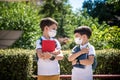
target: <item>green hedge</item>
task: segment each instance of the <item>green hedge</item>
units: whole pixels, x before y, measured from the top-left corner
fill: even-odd
[[[105,50],[96,50],[97,61],[98,63],[97,67],[94,72],[94,74],[120,74],[120,67],[119,69],[120,63],[120,50],[116,49],[107,49]],[[71,74],[72,67],[71,64],[72,66],[71,62],[69,62],[67,58],[68,58],[68,56],[70,53],[70,51],[63,51],[64,57],[65,58],[61,61],[59,61],[60,64],[61,74]],[[34,62],[34,74],[37,74],[36,71],[37,66],[36,68],[36,62]]]
[[[0,80],[22,80],[20,79],[25,80],[31,80],[32,70],[33,59],[32,54],[33,52],[29,50],[17,49],[6,49],[4,50],[0,50]]]
[[[0,80],[28,80],[32,79],[31,76],[33,74],[37,74],[37,64],[35,60],[34,62],[35,58],[35,50],[31,50],[17,49],[6,49],[4,50],[0,50]],[[106,50],[98,50],[96,51],[98,64],[96,69],[94,73],[95,74],[120,74],[120,68],[119,70],[120,62],[120,50],[114,49],[108,49]],[[70,53],[70,51],[63,51],[64,57],[65,58],[61,61],[59,61],[60,64],[61,74],[71,74],[72,67],[70,62],[67,60],[68,56]]]
[[[120,74],[120,50],[110,49],[106,50],[101,50],[97,51],[97,54],[98,64],[97,68],[95,72],[97,74]]]

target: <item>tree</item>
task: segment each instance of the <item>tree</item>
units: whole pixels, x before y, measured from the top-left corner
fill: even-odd
[[[85,9],[87,9],[87,13],[94,18],[98,17],[97,18],[99,19],[99,23],[103,23],[101,22],[106,21],[107,23],[108,24],[112,26],[114,26],[115,25],[120,27],[120,18],[119,20],[120,14],[119,15],[120,7],[120,0],[113,0],[115,1],[111,0],[93,0],[95,1],[89,0],[85,0],[87,1],[84,1],[83,5],[83,9],[87,8]]]
[[[59,25],[58,30],[58,35],[56,36],[61,37],[69,37],[71,33],[70,31],[73,30],[71,28],[73,27],[67,25],[71,24],[69,22],[70,19],[71,21],[70,16],[72,16],[72,12],[70,4],[66,3],[69,1],[67,0],[61,0],[63,1],[59,0],[51,0],[47,1],[49,0],[44,0],[43,5],[39,8],[41,8],[39,14],[44,14],[44,17],[51,17],[58,21]]]
[[[104,22],[101,22],[101,24],[98,23],[99,19],[95,17],[96,18],[91,17],[88,13],[88,10],[90,14],[91,12],[91,11],[87,9],[81,10],[76,11],[78,12],[72,12],[71,7],[67,2],[67,0],[63,0],[62,3],[60,0],[50,0],[50,2],[46,0],[42,6],[40,6],[37,8],[32,5],[31,5],[24,3],[0,3],[0,30],[23,30],[24,32],[22,36],[13,46],[14,47],[24,48],[28,48],[32,49],[35,48],[35,41],[40,37],[41,33],[40,29],[39,28],[39,22],[40,18],[47,17],[51,17],[58,21],[59,25],[58,29],[58,33],[57,37],[68,37],[70,38],[69,43],[68,41],[66,45],[62,45],[63,50],[64,49],[68,49],[73,48],[74,44],[75,46],[74,39],[74,35],[73,33],[74,29],[80,26],[85,25],[91,27],[93,31],[93,35],[90,40],[90,44],[91,42],[95,47],[96,49],[115,48],[120,48],[119,46],[120,42],[119,43],[120,37],[120,30],[117,26],[111,27]],[[90,4],[89,6],[93,5],[90,3],[89,3]],[[60,1],[56,3],[55,1]],[[93,7],[89,8],[92,9]],[[39,16],[38,14],[39,11]],[[46,8],[47,7],[49,8]]]
[[[70,40],[67,44],[62,46],[63,49],[66,49],[73,48],[73,47],[75,44],[73,40],[74,39],[74,35],[73,33],[74,29],[80,26],[85,25],[91,27],[93,31],[93,35],[90,40],[90,41],[96,48],[97,49],[102,49],[109,48],[113,47],[113,43],[111,44],[109,43],[111,39],[108,37],[112,37],[110,32],[110,34],[108,34],[109,28],[109,24],[108,26],[105,22],[101,22],[101,24],[98,23],[99,19],[95,17],[93,19],[92,17],[88,15],[88,12],[91,13],[90,9],[93,9],[93,7],[90,0],[90,2],[89,2],[90,10],[86,10],[85,9],[83,10],[78,10],[77,12],[73,13],[71,9],[71,7],[67,2],[63,0],[63,2],[59,3],[59,6],[56,4],[53,3],[57,0],[50,0],[50,2],[45,2],[42,6],[40,12],[40,14],[44,14],[44,17],[51,17],[57,20],[59,24],[58,33],[58,37],[63,36],[61,37],[66,37],[66,36],[70,38]],[[115,31],[114,34],[117,34]],[[100,4],[98,3],[96,2],[96,4]],[[119,38],[115,39],[118,40],[118,39]],[[45,7],[47,6],[48,8]]]

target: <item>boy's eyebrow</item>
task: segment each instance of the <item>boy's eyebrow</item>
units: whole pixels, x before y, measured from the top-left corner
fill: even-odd
[[[55,28],[53,28],[53,30],[58,30]]]
[[[75,35],[75,37],[80,37],[77,35]]]

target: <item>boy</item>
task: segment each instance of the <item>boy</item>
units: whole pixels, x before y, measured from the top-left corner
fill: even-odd
[[[63,55],[60,50],[61,50],[61,46],[57,39],[52,38],[55,37],[57,32],[57,30],[56,32],[58,24],[54,19],[50,18],[43,18],[40,23],[40,27],[41,29],[43,34],[42,34],[41,39],[40,39],[36,41],[36,50],[38,58],[38,63],[37,61],[38,67],[38,80],[49,80],[47,79],[52,80],[59,80],[60,69],[59,65],[58,60],[62,60],[63,59]],[[55,51],[51,52],[42,52],[42,50],[41,40],[42,38],[42,42],[44,40],[54,40],[56,44],[56,46]]]
[[[94,61],[95,51],[94,47],[89,43],[89,39],[92,33],[91,29],[89,27],[85,26],[81,26],[74,30],[75,42],[78,46],[79,45],[77,50],[76,46],[73,48],[72,53],[68,58],[68,60],[72,62],[73,67],[72,72],[72,80],[93,80],[92,74],[93,76],[92,69],[92,65]]]

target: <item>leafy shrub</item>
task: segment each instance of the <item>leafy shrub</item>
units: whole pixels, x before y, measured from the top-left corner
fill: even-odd
[[[32,51],[21,49],[7,49],[5,50],[0,50],[0,80],[22,80],[20,79],[25,80],[31,80],[32,71],[33,69],[32,70],[33,60],[32,53],[33,53]]]
[[[96,51],[97,50],[106,49],[115,48],[120,49],[120,28],[117,27],[119,26],[113,26],[111,27],[104,22],[100,24],[99,25],[98,20],[96,17],[95,19],[90,16],[85,12],[87,11],[79,11],[74,14],[72,14],[72,13],[64,17],[67,19],[64,22],[64,23],[60,23],[61,26],[63,24],[64,26],[64,28],[65,32],[69,34],[70,35],[68,35],[70,39],[68,43],[67,41],[67,44],[62,46],[62,50],[63,48],[64,50],[73,48],[74,44],[75,46],[74,39],[74,29],[80,26],[89,26],[92,30],[92,35],[90,39],[90,43],[95,46]],[[61,34],[63,34],[62,32]],[[69,29],[71,30],[68,30]]]
[[[0,2],[0,30],[22,30],[23,32],[22,37],[11,47],[27,48],[28,50],[28,48],[32,49],[35,48],[35,42],[37,38],[41,35],[41,31],[39,31],[39,21],[41,17],[48,16],[48,15],[46,14],[50,14],[49,17],[51,17],[58,21],[59,25],[58,29],[58,33],[57,37],[69,37],[71,40],[66,44],[62,46],[62,49],[66,50],[67,49],[71,49],[75,45],[73,39],[74,37],[73,32],[76,27],[83,25],[89,26],[92,28],[93,34],[93,35],[90,40],[90,43],[94,45],[97,50],[103,49],[107,49],[114,48],[120,49],[120,28],[119,28],[116,26],[111,27],[104,22],[100,24],[97,22],[99,21],[96,17],[95,19],[89,16],[86,11],[87,10],[83,11],[78,10],[77,12],[73,13],[71,9],[69,4],[64,4],[68,1],[64,1],[57,4],[54,4],[55,0],[51,0],[51,4],[50,2],[46,2],[47,5],[49,5],[50,8],[48,8],[46,6],[46,5],[40,6],[39,9],[32,4],[21,2],[18,3],[14,2]],[[39,12],[39,11],[41,12],[41,9],[43,13],[40,13]],[[46,12],[46,8],[47,8],[47,10]],[[52,12],[51,10],[52,8]],[[61,6],[63,7],[60,7]]]
[[[39,27],[39,22],[40,18],[38,14],[38,10],[33,4],[22,2],[0,2],[0,30],[22,30],[23,32],[22,37],[11,47],[26,48],[34,48],[35,46],[35,44],[34,44],[39,35],[40,34],[41,34],[39,30],[40,30]]]
[[[98,28],[97,26],[93,25],[91,27],[93,31],[92,38],[91,36],[90,43],[94,45],[97,50],[103,49],[107,49],[114,48],[120,49],[120,28],[119,28],[116,26],[110,27],[106,26],[105,28],[105,26],[101,26]]]
[[[72,66],[71,62],[68,61],[68,54],[65,54],[64,57],[64,59],[60,61],[59,60],[60,66],[60,68],[61,72],[60,70],[61,74],[67,74],[65,75],[71,74]]]
[[[119,55],[120,57],[120,50],[112,49],[107,49],[105,50],[98,50],[97,53],[98,65],[96,71],[95,69],[95,74],[120,74],[120,68],[119,70],[120,62],[119,63],[120,58]]]

